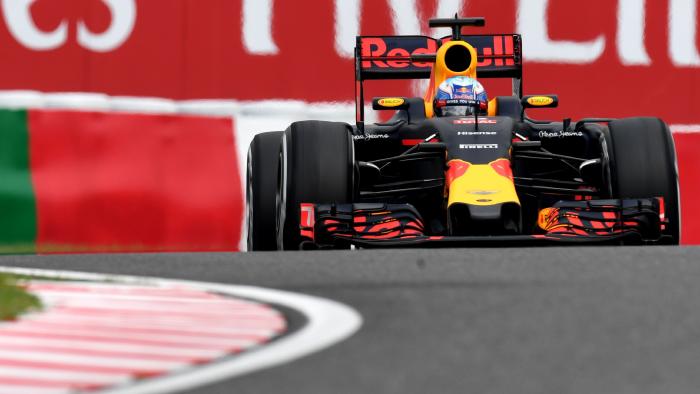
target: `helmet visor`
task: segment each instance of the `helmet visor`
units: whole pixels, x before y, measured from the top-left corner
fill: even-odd
[[[441,109],[441,116],[468,116],[474,114],[475,108],[471,106],[446,106]]]

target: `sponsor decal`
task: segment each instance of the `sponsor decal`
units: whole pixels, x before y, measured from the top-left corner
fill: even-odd
[[[397,107],[403,105],[406,101],[402,98],[383,98],[378,100],[378,104],[381,106],[386,107]]]
[[[469,99],[475,97],[474,92],[472,86],[465,86],[457,85],[456,82],[453,86],[453,98],[460,99]]]
[[[383,139],[388,139],[390,135],[386,134],[358,134],[360,135],[355,135],[353,136],[353,140],[364,140]]]
[[[533,106],[546,106],[551,105],[554,101],[555,100],[551,97],[543,96],[535,96],[527,99],[527,103]]]
[[[410,66],[421,68],[429,68],[433,64],[424,62],[410,62],[409,57],[413,55],[426,55],[435,53],[437,50],[437,41],[424,37],[413,37],[409,40],[395,37],[363,37],[361,44],[361,58],[376,58],[373,60],[362,61],[362,68],[369,68],[373,67],[384,68],[406,68]],[[393,60],[375,59],[383,57],[396,57],[398,60]]]
[[[481,103],[477,100],[460,98],[455,98],[457,99],[448,99],[444,100],[444,105],[447,106],[472,106],[480,104]],[[442,102],[442,99],[438,101]]]
[[[12,1],[8,0],[2,0],[3,12],[4,19],[10,33],[14,39],[28,49],[35,51],[50,51],[66,45],[69,38],[69,19],[64,17],[53,31],[43,31],[36,22],[31,9],[35,0]],[[77,32],[76,39],[79,46],[92,52],[111,52],[123,45],[130,38],[137,20],[137,8],[135,0],[101,0],[110,12],[110,21],[107,29],[101,32],[92,31],[88,24],[83,19],[79,19],[76,28]]]
[[[461,144],[459,145],[460,149],[498,149],[499,144]]]
[[[361,67],[365,69],[411,69],[416,70],[429,69],[433,63],[425,62],[411,61],[410,56],[415,55],[435,54],[438,48],[438,40],[426,37],[414,36],[388,37],[374,37],[366,36],[361,39]],[[477,52],[478,56],[477,67],[510,67],[515,65],[515,44],[513,35],[496,35],[492,36],[470,36],[468,40]],[[449,37],[442,40],[443,43],[450,41]]]
[[[576,137],[582,137],[583,133],[580,131],[566,131],[562,130],[558,131],[550,131],[542,130],[538,132],[540,138],[553,138]]]
[[[499,193],[501,191],[495,190],[471,190],[466,192],[470,194],[481,195],[490,195]]]
[[[478,67],[494,66],[498,67],[503,66],[512,66],[516,63],[512,57],[514,54],[514,44],[513,36],[504,35],[506,36],[494,36],[493,41],[491,45],[485,44],[476,49],[483,55],[483,59],[477,63]]]
[[[453,120],[453,124],[475,124],[476,122],[474,118],[464,118],[466,119],[461,119]],[[478,120],[479,125],[480,124],[497,124],[498,122],[496,119],[480,118]]]
[[[498,133],[494,131],[461,131],[456,134],[459,136],[466,136],[485,135],[495,135]]]

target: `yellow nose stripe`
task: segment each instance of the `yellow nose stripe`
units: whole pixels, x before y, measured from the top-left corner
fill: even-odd
[[[453,180],[449,187],[448,208],[453,204],[458,203],[476,205],[491,205],[507,203],[515,203],[520,205],[519,199],[516,192],[514,184],[509,178],[500,174],[489,164],[483,164],[479,165],[470,165],[467,170],[463,175]]]

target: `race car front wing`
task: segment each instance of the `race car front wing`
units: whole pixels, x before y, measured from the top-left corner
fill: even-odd
[[[300,232],[303,240],[301,247],[305,249],[343,247],[350,245],[367,248],[388,247],[440,247],[528,245],[572,243],[623,244],[663,243],[666,238],[663,234],[665,228],[664,203],[662,198],[643,199],[615,199],[580,201],[560,201],[552,206],[540,210],[537,223],[538,229],[535,233],[523,235],[449,236],[426,234],[424,221],[418,211],[410,204],[361,203],[357,204],[301,204]]]

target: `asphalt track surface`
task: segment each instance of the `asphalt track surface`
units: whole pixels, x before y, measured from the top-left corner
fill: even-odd
[[[292,363],[191,391],[198,393],[502,393],[598,393],[697,393],[700,386],[700,247],[588,247],[584,248],[534,248],[265,253],[17,256],[0,256],[0,265],[113,273],[264,286],[321,296],[343,302],[357,309],[364,317],[364,326],[349,340]]]

